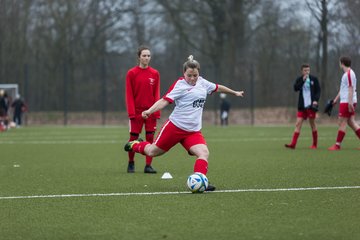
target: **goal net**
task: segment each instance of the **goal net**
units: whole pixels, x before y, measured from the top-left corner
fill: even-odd
[[[9,102],[8,116],[11,116],[13,112],[11,111],[14,110],[10,107],[13,101],[15,100],[19,93],[18,88],[18,84],[0,84],[0,90],[2,90],[7,94]]]
[[[16,99],[16,97],[19,93],[18,88],[18,84],[0,84],[0,90],[4,90],[7,94],[9,98],[10,102],[11,102]]]

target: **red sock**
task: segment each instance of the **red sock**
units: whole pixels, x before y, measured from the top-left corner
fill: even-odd
[[[343,140],[345,136],[345,132],[340,130],[339,129],[336,141],[337,146],[338,145],[340,145]]]
[[[208,168],[208,162],[206,160],[202,159],[197,159],[194,165],[194,172],[199,172],[205,175],[207,174]]]
[[[146,141],[150,143],[153,143],[154,137],[154,133],[150,132],[152,133],[146,133]],[[148,156],[146,156],[146,165],[151,165],[153,158]]]
[[[151,143],[145,141],[143,142],[135,143],[132,148],[134,152],[140,153],[144,155],[146,155],[144,151],[144,150],[146,146],[147,145]]]
[[[313,142],[313,146],[317,146],[318,134],[317,130],[316,130],[312,132]]]
[[[355,131],[355,132],[359,139],[360,139],[360,128]]]
[[[131,151],[129,151],[128,154],[128,158],[129,160],[127,161],[132,162],[134,161],[135,152]],[[138,139],[139,136],[132,135],[130,134],[129,142],[134,140]]]
[[[292,146],[296,146],[298,138],[300,134],[300,132],[294,132],[291,144]]]

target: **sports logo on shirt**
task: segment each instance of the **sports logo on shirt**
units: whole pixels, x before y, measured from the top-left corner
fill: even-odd
[[[149,78],[150,84],[150,85],[154,85],[155,83],[155,79],[153,78]]]
[[[195,100],[193,103],[193,108],[203,108],[206,101],[206,99],[202,98],[201,99]]]

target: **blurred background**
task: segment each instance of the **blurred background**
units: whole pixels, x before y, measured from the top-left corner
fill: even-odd
[[[19,93],[29,107],[25,117],[26,124],[89,124],[120,125],[128,123],[125,105],[125,76],[129,68],[137,64],[136,49],[143,44],[150,46],[152,53],[151,66],[159,70],[161,77],[161,95],[165,94],[170,85],[182,75],[182,65],[190,53],[201,63],[201,75],[211,81],[228,86],[234,89],[245,90],[246,97],[240,100],[231,96],[227,97],[231,105],[230,124],[264,124],[289,123],[295,119],[298,94],[293,91],[293,83],[300,74],[301,63],[310,63],[312,74],[319,78],[322,89],[320,109],[324,107],[326,100],[336,95],[342,73],[337,62],[341,55],[352,56],[354,71],[360,75],[360,1],[354,0],[146,0],[0,0],[0,84],[17,84]],[[205,111],[204,120],[210,124],[219,124],[220,97],[216,95],[208,98]],[[327,121],[327,117],[319,114],[320,120]],[[164,117],[172,108],[164,110]]]

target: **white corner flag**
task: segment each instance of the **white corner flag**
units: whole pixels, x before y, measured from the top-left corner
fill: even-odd
[[[172,175],[168,172],[166,172],[162,175],[161,179],[172,179],[173,178]]]

